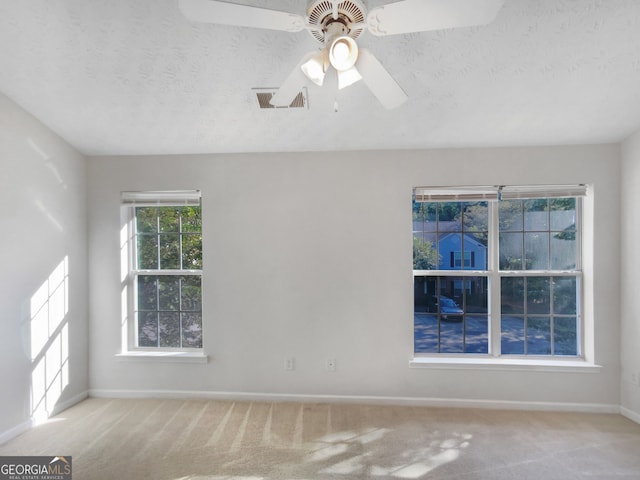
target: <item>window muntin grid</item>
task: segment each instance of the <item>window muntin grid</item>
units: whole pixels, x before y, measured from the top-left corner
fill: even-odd
[[[202,349],[202,255],[201,210],[199,205],[161,205],[157,206],[138,206],[133,209],[134,238],[133,279],[135,292],[134,309],[136,323],[135,336],[135,348],[173,349]]]
[[[581,248],[581,197],[573,197],[500,200],[496,197],[485,202],[477,202],[466,192],[470,202],[446,202],[443,196],[432,202],[419,201],[413,203],[414,264],[414,350],[417,355],[436,353],[479,353],[467,347],[467,312],[461,295],[451,299],[462,308],[460,327],[454,328],[435,313],[421,309],[418,291],[430,281],[447,282],[462,282],[447,271],[453,268],[465,279],[472,275],[485,274],[490,287],[487,296],[494,306],[487,310],[488,322],[488,353],[495,355],[581,356]],[[451,253],[451,264],[447,264],[440,241],[451,233],[451,225],[460,238],[469,233],[464,231],[464,214],[448,216],[447,233],[440,232],[441,211],[453,211],[451,203],[457,203],[456,212],[464,212],[471,205],[487,205],[487,232],[481,243],[487,243],[486,267],[470,261],[470,254],[461,249]],[[513,300],[500,292],[517,279],[527,286],[521,310],[517,315],[509,309]],[[550,285],[541,292],[533,288],[541,282]],[[509,244],[515,237],[520,250]],[[430,331],[431,341],[426,341],[425,331]],[[457,342],[455,349],[447,346]],[[442,338],[448,334],[452,339]],[[481,226],[484,221],[475,222]]]

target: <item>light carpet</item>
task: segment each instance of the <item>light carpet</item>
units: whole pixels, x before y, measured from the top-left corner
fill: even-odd
[[[126,479],[183,480],[237,480],[370,479],[502,480],[640,479],[640,426],[619,415],[507,411],[340,404],[269,403],[209,400],[141,399],[106,399],[90,398],[0,447],[0,455],[72,455],[74,480]]]

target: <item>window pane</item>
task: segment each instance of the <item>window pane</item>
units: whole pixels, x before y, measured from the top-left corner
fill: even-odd
[[[503,315],[501,322],[501,350],[502,354],[525,354],[525,324],[524,317],[508,315]]]
[[[524,256],[523,247],[523,233],[500,233],[499,238],[500,266],[498,267],[502,270],[520,270],[524,269],[523,260]]]
[[[435,203],[431,203],[415,202],[413,205],[414,232],[435,232],[437,228],[436,221],[437,217],[436,216],[437,207]]]
[[[186,276],[181,278],[181,310],[186,311],[201,311],[202,306],[201,303],[201,278],[198,276]]]
[[[501,280],[502,354],[577,355],[577,319],[575,315],[577,310],[577,277],[503,277]],[[553,320],[553,342],[554,350],[551,352],[551,328]],[[571,317],[560,317],[556,315],[571,315]],[[524,324],[527,326],[525,335]],[[553,318],[548,315],[553,312]],[[526,350],[524,343],[526,337]]]
[[[576,268],[577,250],[575,232],[560,232],[556,233],[552,233],[550,245],[551,251],[551,269],[558,270],[572,270]]]
[[[525,233],[525,268],[528,270],[545,270],[549,268],[549,237],[548,233]]]
[[[158,347],[158,316],[157,312],[138,312],[138,345],[142,347]]]
[[[488,232],[477,232],[475,233],[467,233],[464,237],[464,246],[463,244],[465,264],[465,269],[486,270],[488,267]]]
[[[414,347],[416,353],[489,353],[488,327],[488,281],[486,277],[425,277],[415,276],[414,281]]]
[[[433,243],[414,237],[413,250],[413,268],[416,270],[429,270],[438,268],[438,264],[440,263],[440,257]]]
[[[527,330],[526,334],[527,342],[527,354],[534,355],[551,355],[551,322],[549,317],[529,317],[527,321]]]
[[[572,315],[576,315],[577,311],[576,307],[577,303],[577,281],[576,277],[553,277],[553,313],[557,314]]]
[[[159,312],[159,343],[160,347],[177,348],[181,348],[180,319],[180,314],[176,312]]]
[[[160,240],[160,269],[180,269],[180,234],[164,234],[159,236]]]
[[[463,325],[461,316],[448,316],[447,321],[440,321],[440,353],[464,353]]]
[[[488,202],[449,202],[445,203],[431,202],[423,203],[413,202],[413,250],[414,270],[430,270],[434,269],[449,270],[458,270],[467,269],[486,270],[488,266],[487,258],[488,234]]]
[[[160,232],[180,232],[180,207],[160,207],[159,210],[159,220]]]
[[[157,291],[156,276],[150,276],[142,275],[138,277],[138,310],[157,310]]]
[[[501,311],[502,315],[515,314],[524,314],[525,294],[525,283],[523,277],[503,277],[501,280]]]
[[[574,356],[578,354],[577,343],[577,317],[556,317],[554,320],[554,355],[570,355]]]
[[[436,232],[436,209],[435,204],[431,203],[413,202],[413,268],[419,270],[434,269],[438,268],[439,260],[435,244],[435,237],[432,232]],[[429,232],[425,234],[425,228]]]
[[[175,276],[158,276],[159,290],[159,310],[179,310],[180,303],[179,282],[179,277]]]
[[[182,343],[183,347],[198,348],[202,348],[202,319],[200,313],[182,313]]]
[[[527,293],[527,312],[529,315],[534,314],[550,314],[550,279],[547,277],[526,277]]]
[[[437,293],[437,277],[422,277],[416,276],[414,279],[414,311],[423,313],[427,312],[432,313],[437,313],[436,297]]]
[[[577,267],[576,206],[576,198],[566,199],[545,199],[521,201],[524,214],[524,225],[519,220],[519,215],[516,202],[500,202],[499,208],[500,216],[500,269],[505,270],[546,270],[550,269],[563,270],[571,270]],[[524,229],[521,238],[516,232],[521,225]],[[522,252],[522,245],[524,245],[524,262]]]
[[[440,224],[438,226],[439,231],[462,231],[462,204],[458,202],[453,202],[449,203],[437,203],[438,211],[438,220]]]
[[[438,239],[439,269],[446,270],[479,269],[484,271],[487,267],[488,219],[488,204],[484,202],[465,202],[461,203],[444,203],[438,205]]]
[[[137,239],[137,257],[138,269],[158,269],[158,251],[157,236],[155,235],[139,235]]]
[[[488,333],[488,315],[467,315],[465,321],[465,353],[488,353],[489,340]]]
[[[437,316],[421,313],[414,313],[414,351],[417,353],[438,353],[438,323]]]
[[[139,207],[135,209],[136,219],[136,231],[139,233],[157,233],[157,208],[153,207]]]
[[[455,256],[457,252],[459,261],[460,261],[462,249],[462,237],[461,233],[440,233],[438,236],[438,240],[440,260],[439,269],[444,270],[462,269],[460,263],[456,267]]]
[[[138,290],[138,345],[142,347],[149,346],[195,348],[201,348],[202,343],[201,296],[201,276],[164,276],[140,275],[137,282]]]
[[[200,233],[202,230],[201,209],[198,207],[189,206],[187,207],[183,207],[181,211],[182,219],[182,232],[195,232]]]
[[[468,269],[486,270],[488,267],[488,257],[487,253],[488,243],[488,202],[464,203],[463,224],[464,231],[463,242],[463,268]]]
[[[550,229],[553,231],[559,231],[576,234],[576,198],[562,198],[560,199],[554,199],[550,200]]]
[[[488,230],[488,202],[468,202],[464,203],[463,220],[464,232],[486,233]]]
[[[485,277],[466,277],[464,281],[465,296],[464,303],[466,313],[488,313],[488,279]]]
[[[518,200],[512,201],[503,201],[499,202],[499,227],[500,231],[514,231],[519,232],[523,231],[523,210],[522,201]]]
[[[438,295],[435,299],[438,311],[444,317],[455,316],[462,315],[463,311],[461,306],[462,302],[462,296],[464,293],[460,288],[460,283],[464,280],[454,277],[438,277],[439,283]]]
[[[549,229],[549,223],[548,200],[544,199],[537,199],[535,200],[526,200],[523,202],[524,210],[524,230],[529,231],[545,231]]]
[[[202,236],[199,234],[186,234],[182,236],[182,268],[186,270],[197,270],[202,269]]]
[[[450,253],[450,259],[453,258],[454,269],[467,269],[486,270],[488,266],[487,263],[487,255],[486,234],[479,238],[476,234],[465,233],[462,238],[462,251],[454,250],[452,258]]]

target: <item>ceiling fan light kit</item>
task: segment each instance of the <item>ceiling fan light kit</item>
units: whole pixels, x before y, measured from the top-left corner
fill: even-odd
[[[341,90],[363,79],[363,78],[359,71],[354,67],[350,68],[350,69],[337,72],[338,76],[338,89]]]
[[[293,32],[298,32],[305,29],[322,45],[322,50],[307,53],[285,80],[270,102],[275,106],[288,106],[309,81],[319,86],[323,85],[329,65],[337,71],[339,90],[362,80],[385,108],[392,109],[402,105],[408,98],[405,92],[373,54],[367,50],[359,48],[356,41],[365,29],[378,36],[382,36],[485,24],[491,22],[497,15],[505,0],[403,0],[377,7],[368,12],[362,0],[314,0],[309,4],[306,17],[295,14],[216,0],[179,0],[181,9],[186,18],[192,21]]]
[[[315,84],[319,86],[323,85],[325,76],[328,68],[329,62],[326,51],[324,50],[320,52],[320,53],[301,65],[301,69],[305,76]]]
[[[358,47],[354,39],[348,36],[342,36],[335,39],[331,44],[329,50],[329,56],[331,65],[338,71],[343,71],[351,69],[355,64],[358,58]]]

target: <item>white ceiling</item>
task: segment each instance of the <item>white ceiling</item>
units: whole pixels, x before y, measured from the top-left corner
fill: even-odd
[[[357,43],[373,52],[408,94],[409,101],[396,110],[386,111],[361,82],[337,94],[338,112],[334,111],[335,88],[309,86],[309,109],[259,110],[253,87],[278,87],[304,54],[320,46],[307,32],[292,33],[191,23],[182,17],[176,0],[0,0],[0,90],[84,153],[92,155],[351,150],[618,142],[640,127],[640,0],[508,0],[492,25],[378,38],[365,31]],[[295,0],[244,0],[235,2],[304,14],[307,2]],[[390,0],[368,0],[368,7],[383,5]]]

